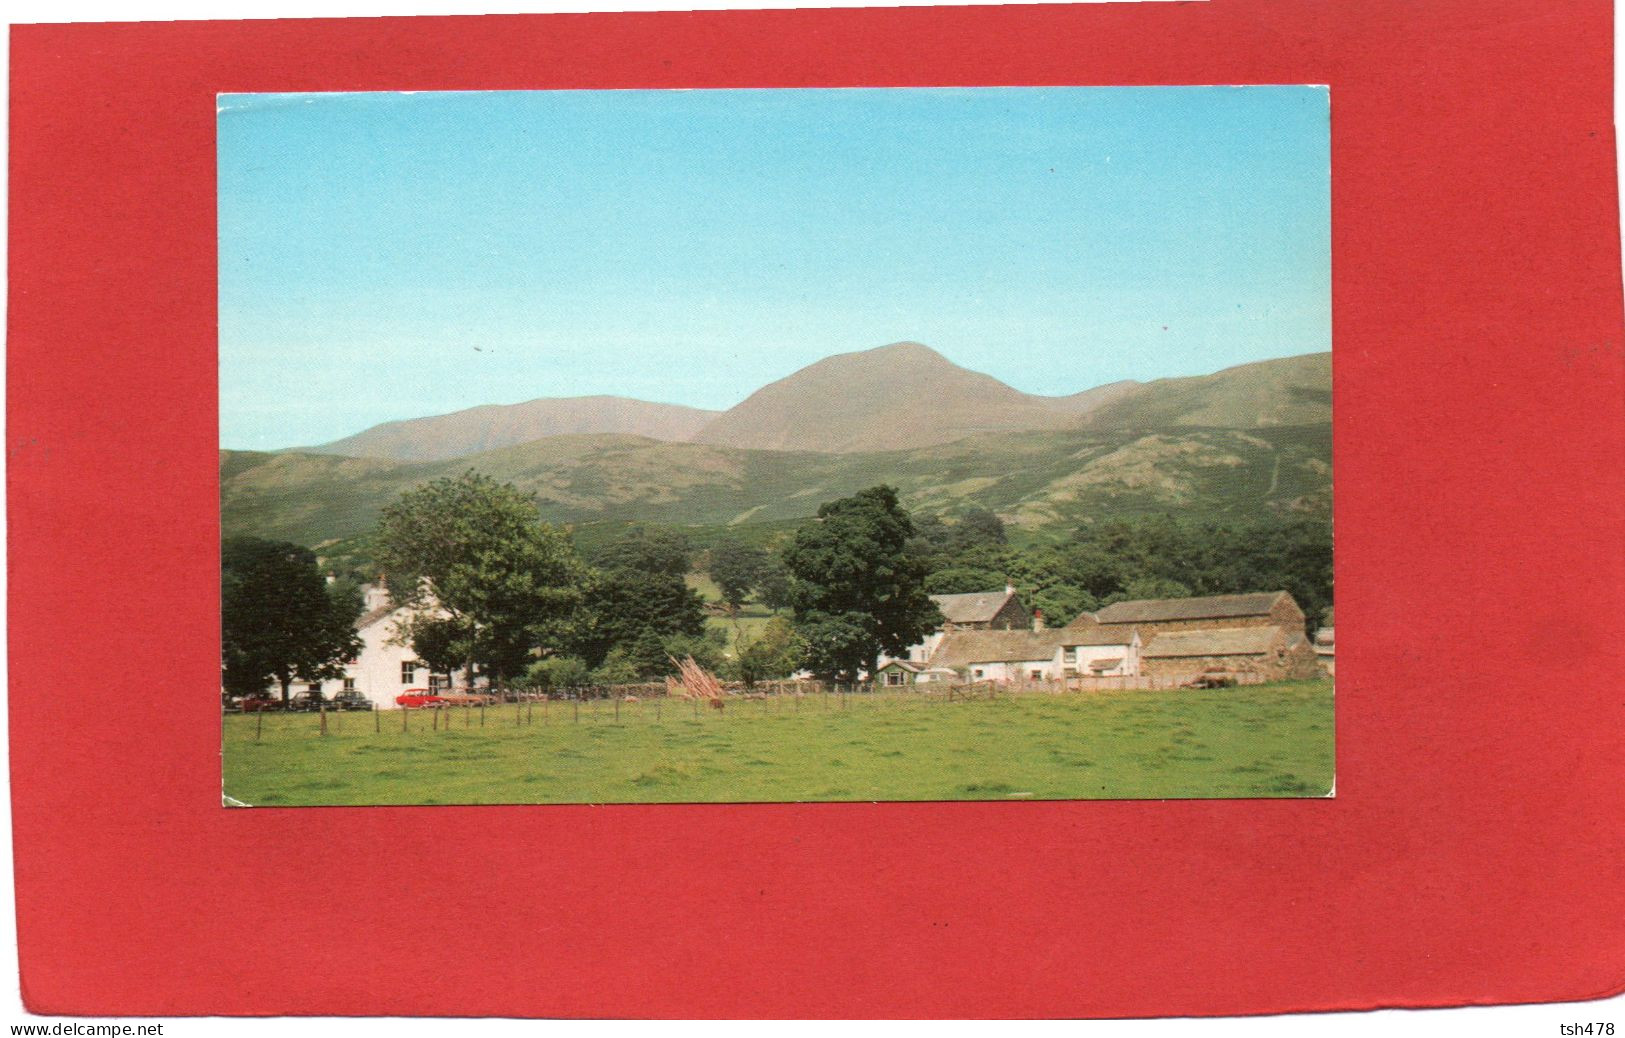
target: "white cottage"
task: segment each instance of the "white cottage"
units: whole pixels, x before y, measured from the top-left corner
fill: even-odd
[[[1066,628],[1056,632],[1060,639],[1060,671],[1065,676],[1098,677],[1132,676],[1139,675],[1142,642],[1137,630],[1103,627],[1091,629]]]
[[[416,658],[415,650],[409,645],[400,643],[400,624],[411,615],[410,611],[394,604],[385,585],[364,585],[364,610],[354,624],[363,645],[356,658],[346,664],[343,678],[295,685],[296,692],[320,692],[329,700],[342,691],[360,691],[379,710],[397,708],[396,697],[409,688],[449,688],[452,683],[450,675],[431,674],[427,665]]]

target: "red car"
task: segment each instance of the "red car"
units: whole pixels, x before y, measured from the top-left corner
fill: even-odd
[[[396,701],[399,706],[409,709],[416,709],[432,707],[442,707],[450,705],[447,697],[435,691],[427,689],[416,688],[408,689],[396,697]]]

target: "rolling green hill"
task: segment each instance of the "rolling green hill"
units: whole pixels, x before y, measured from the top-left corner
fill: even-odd
[[[747,450],[610,435],[560,436],[449,461],[412,463],[295,453],[221,452],[223,532],[282,538],[313,546],[367,533],[384,507],[415,484],[473,468],[534,493],[545,519],[574,524],[641,522],[705,528],[779,522],[812,516],[821,503],[881,482],[897,485],[910,508],[952,515],[973,505],[991,508],[1020,530],[1036,531],[1106,516],[1170,511],[1202,516],[1248,518],[1288,513],[1326,514],[1330,506],[1330,426],[1324,424],[1253,429],[1059,430],[998,433],[910,451],[841,454]]]

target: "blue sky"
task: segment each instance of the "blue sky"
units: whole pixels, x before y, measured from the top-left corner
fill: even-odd
[[[1329,111],[1327,90],[1307,86],[514,92],[223,95],[218,103],[221,445],[257,449],[327,442],[377,423],[486,404],[603,393],[719,409],[821,357],[911,339],[1030,393],[1061,395],[1119,379],[1203,373],[1242,362],[1330,349]]]

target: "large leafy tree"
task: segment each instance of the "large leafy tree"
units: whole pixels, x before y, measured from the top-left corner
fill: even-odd
[[[694,549],[682,535],[666,531],[635,528],[621,539],[602,548],[592,559],[598,569],[585,597],[585,622],[578,626],[571,649],[594,668],[604,664],[613,650],[620,649],[620,658],[636,658],[631,668],[641,674],[656,666],[670,667],[660,646],[674,636],[700,637],[705,631],[706,620],[702,599],[686,582]]]
[[[724,540],[712,548],[709,554],[708,571],[730,609],[737,612],[751,591],[758,587],[771,565],[771,556],[763,549],[731,540]]]
[[[415,644],[420,633],[437,657],[461,656],[469,683],[477,663],[498,683],[524,672],[536,649],[550,649],[570,639],[590,576],[563,531],[541,522],[532,496],[471,470],[460,476],[419,485],[386,509],[379,523],[377,558],[388,574],[396,601],[414,610],[403,634]]]
[[[880,654],[900,655],[942,622],[940,613],[925,591],[926,563],[908,544],[916,532],[893,487],[877,486],[820,507],[816,521],[802,528],[783,556],[792,577],[791,592],[795,629],[802,639],[807,666],[822,677],[853,682],[864,672],[874,673]]]
[[[352,624],[360,611],[359,597],[349,587],[331,595],[311,550],[290,543],[243,537],[227,539],[222,545],[222,620],[223,684],[228,692],[237,696],[263,692],[273,680],[278,684],[285,704],[290,698],[292,680],[315,681],[342,676],[344,662],[360,651],[360,640]]]

